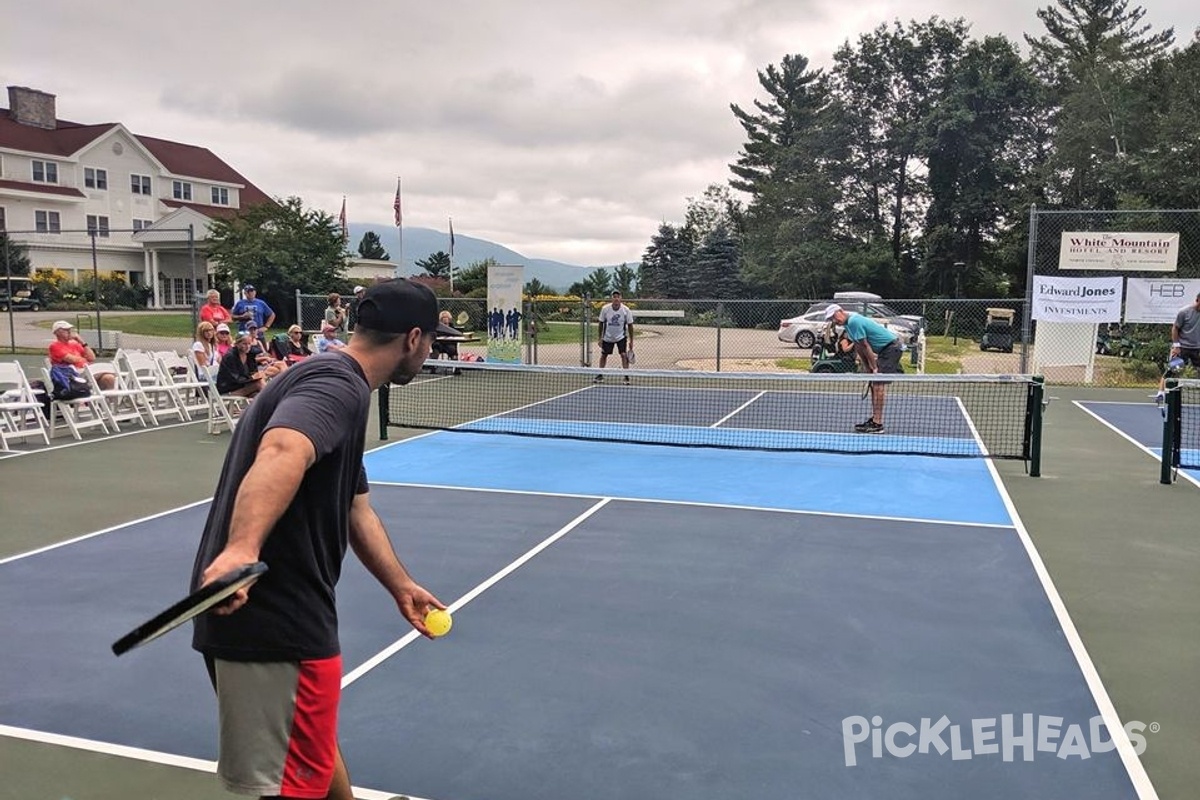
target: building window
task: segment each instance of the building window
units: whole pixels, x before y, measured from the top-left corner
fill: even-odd
[[[6,212],[4,207],[0,207],[0,231],[6,231]]]
[[[134,231],[141,231],[150,228],[153,224],[153,220],[139,219],[132,219],[132,227]]]
[[[173,181],[173,196],[175,200],[192,201],[192,184],[188,182],[178,181]]]
[[[217,187],[212,187],[211,192],[212,204],[216,205],[229,206],[229,193],[227,188]]]
[[[131,190],[133,194],[151,195],[151,180],[150,176],[131,174]]]
[[[101,190],[107,190],[107,172],[105,169],[93,168],[84,168],[84,180],[86,188]]]
[[[86,215],[88,233],[106,239],[109,235],[109,216]]]
[[[35,227],[37,232],[48,233],[57,233],[61,231],[60,213],[56,211],[51,211],[35,210]]]
[[[58,183],[58,179],[57,164],[53,162],[34,160],[32,162],[32,177],[34,182],[54,183]]]

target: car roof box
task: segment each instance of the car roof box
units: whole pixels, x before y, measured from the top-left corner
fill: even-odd
[[[841,302],[841,301],[850,302],[882,302],[882,297],[874,293],[854,291],[846,291],[844,292],[836,292],[833,296],[834,301]]]

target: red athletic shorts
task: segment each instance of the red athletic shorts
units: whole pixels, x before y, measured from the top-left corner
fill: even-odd
[[[218,774],[228,791],[241,794],[290,798],[325,798],[332,783],[337,750],[336,729],[342,671],[341,656],[326,659],[294,662],[239,662],[205,658],[217,692],[220,722]]]

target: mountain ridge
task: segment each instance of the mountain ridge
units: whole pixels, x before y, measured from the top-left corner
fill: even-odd
[[[473,263],[491,258],[501,265],[518,265],[526,267],[525,282],[535,278],[556,291],[565,291],[571,284],[584,279],[597,269],[614,267],[618,264],[599,266],[583,266],[546,259],[530,258],[501,244],[455,232],[454,265],[456,269],[465,268]],[[439,251],[449,253],[449,233],[434,229],[404,226],[403,231],[403,262],[400,266],[400,276],[419,274],[414,261],[422,260]],[[355,254],[364,234],[371,231],[378,236],[391,261],[396,262],[400,244],[395,228],[367,223],[352,223],[348,225],[349,239],[348,248]],[[635,265],[639,263],[637,259],[625,263]]]

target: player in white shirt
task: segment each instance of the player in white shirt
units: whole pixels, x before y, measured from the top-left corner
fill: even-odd
[[[611,292],[612,302],[601,309],[599,317],[599,344],[601,351],[599,366],[602,369],[606,367],[608,357],[615,347],[620,355],[623,369],[629,370],[630,358],[633,351],[633,313],[629,307],[623,305],[620,291]],[[603,375],[596,375],[595,382],[603,381]],[[630,379],[626,375],[623,382],[628,383]]]

